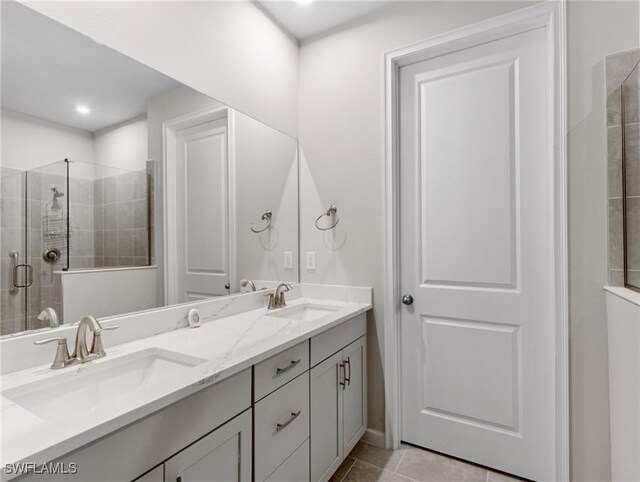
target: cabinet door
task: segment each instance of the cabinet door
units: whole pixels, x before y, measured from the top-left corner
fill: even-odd
[[[342,400],[343,389],[341,385],[343,381],[342,352],[338,352],[315,367],[310,372],[310,417],[310,440],[311,482],[328,480],[343,460]]]
[[[251,480],[251,458],[252,428],[251,411],[248,410],[238,416],[165,462],[165,482],[238,482]]]
[[[365,432],[367,426],[366,365],[366,336],[360,338],[343,349],[342,355],[345,368],[345,384],[343,392],[343,430],[344,456],[347,456]]]

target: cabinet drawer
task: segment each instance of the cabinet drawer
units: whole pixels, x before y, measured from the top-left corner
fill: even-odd
[[[305,341],[254,366],[254,401],[258,401],[267,395],[295,378],[309,368],[309,342]]]
[[[266,480],[268,482],[302,482],[309,481],[309,442],[307,439],[303,444],[278,467]]]
[[[323,333],[311,338],[310,349],[310,361],[311,367],[316,365],[366,333],[366,314],[363,313]]]
[[[263,399],[254,406],[255,481],[262,481],[290,456],[309,436],[309,372],[306,372]]]

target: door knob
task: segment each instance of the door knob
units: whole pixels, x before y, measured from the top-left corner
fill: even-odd
[[[408,294],[406,294],[402,296],[402,303],[406,305],[410,305],[413,303],[413,299],[412,295]]]

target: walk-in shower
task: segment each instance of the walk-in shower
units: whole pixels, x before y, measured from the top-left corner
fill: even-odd
[[[146,266],[151,264],[151,199],[150,176],[146,170],[152,168],[152,163],[144,170],[133,171],[78,161],[65,160],[29,170],[2,169],[0,197],[2,204],[2,237],[0,241],[0,255],[2,263],[2,286],[0,290],[2,309],[0,335],[37,328],[47,323],[37,318],[44,308],[56,306],[56,273],[73,270]]]

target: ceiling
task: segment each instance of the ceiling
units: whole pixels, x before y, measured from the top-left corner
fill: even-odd
[[[315,0],[310,3],[303,3],[293,0],[258,0],[257,4],[264,10],[284,29],[300,41],[316,36],[354,20],[382,9],[390,5],[392,1],[372,1],[366,0],[354,1]]]
[[[1,3],[1,107],[93,132],[138,116],[146,112],[147,99],[181,85],[172,79],[100,44],[16,2]],[[75,110],[78,105],[84,105],[92,109],[90,114],[82,115]]]

